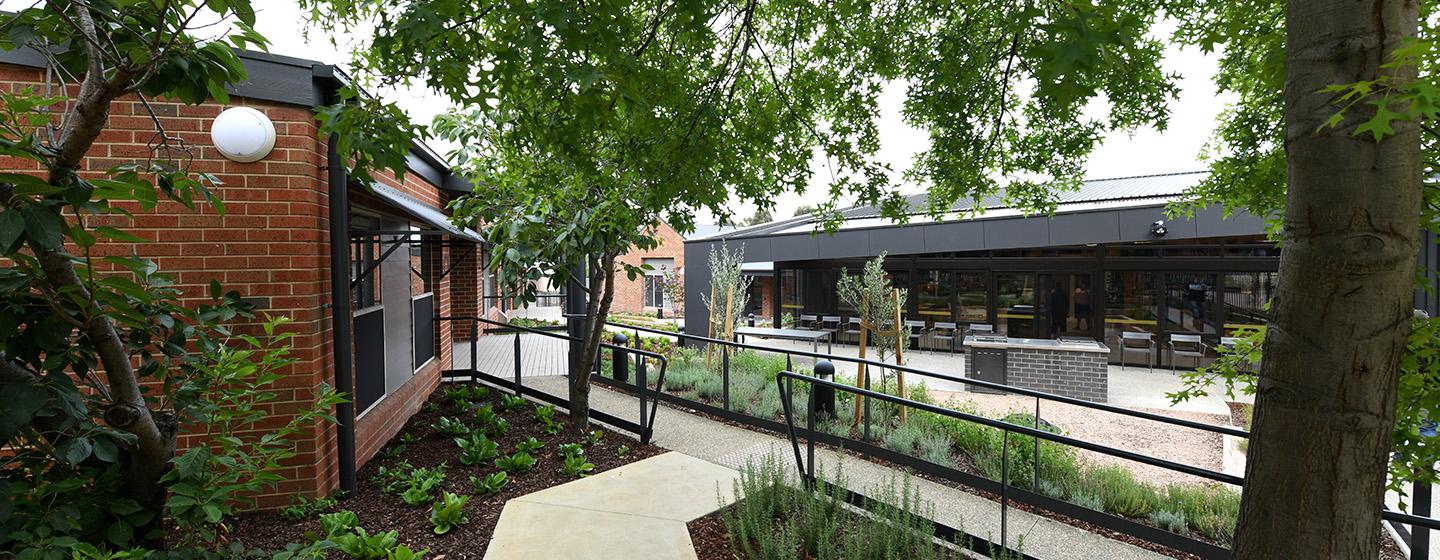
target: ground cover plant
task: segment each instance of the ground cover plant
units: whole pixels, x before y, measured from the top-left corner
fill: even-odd
[[[742,560],[801,558],[820,560],[839,559],[906,559],[931,560],[971,558],[960,550],[962,542],[942,542],[934,539],[933,506],[922,498],[907,478],[890,480],[866,491],[878,504],[865,515],[845,504],[846,479],[840,470],[822,477],[822,484],[804,486],[795,472],[771,454],[756,462],[747,463],[733,487],[736,503],[689,525],[700,558],[736,558]],[[990,558],[1008,558],[1006,551],[988,550]],[[1022,542],[1015,548],[1024,550]]]
[[[896,405],[872,399],[868,442],[942,466],[953,468],[999,481],[1003,477],[1014,487],[1035,491],[1059,499],[1223,545],[1231,543],[1239,510],[1239,491],[1211,484],[1152,484],[1137,479],[1124,467],[1096,465],[1081,458],[1073,448],[1042,439],[1037,464],[1035,438],[1012,433],[1007,442],[1001,429],[915,410],[902,422]],[[784,414],[775,374],[787,368],[783,354],[746,350],[735,351],[730,360],[730,409],[759,418],[782,421]],[[722,405],[723,389],[720,373],[706,367],[703,353],[680,347],[673,355],[665,383],[667,392],[716,406]],[[839,436],[863,440],[867,431],[864,424],[855,425],[854,398],[842,390],[836,394],[836,415],[818,419],[817,430]],[[797,424],[803,426],[809,395],[809,383],[795,382],[792,404]],[[897,394],[894,377],[871,371],[874,391]],[[996,419],[1023,426],[1036,427],[1035,417],[1028,413],[1012,413]],[[922,382],[909,386],[906,397],[926,403],[930,396]],[[951,408],[978,416],[987,416],[968,403],[946,404]],[[1038,429],[1063,434],[1062,428],[1041,422]],[[851,384],[855,380],[837,374],[837,381]],[[808,368],[791,366],[803,374]]]
[[[352,513],[369,532],[363,536],[341,537],[359,558],[387,542],[406,543],[413,551],[428,550],[427,557],[445,556],[454,559],[481,558],[506,500],[576,479],[583,474],[605,471],[664,451],[616,433],[575,437],[546,433],[543,418],[562,423],[568,419],[562,411],[528,402],[507,412],[501,405],[502,392],[443,386],[428,398],[436,410],[417,413],[386,446],[404,451],[391,458],[380,452],[359,471],[360,486],[354,494],[333,507]],[[295,521],[275,512],[240,513],[228,538],[249,548],[280,550],[290,543],[308,543],[306,532],[321,536],[316,542],[324,541],[327,530],[314,515]],[[460,437],[444,436],[431,427],[445,417],[465,425],[470,434]],[[495,461],[506,462],[514,471],[502,470]],[[508,428],[498,433],[493,427],[503,422]]]

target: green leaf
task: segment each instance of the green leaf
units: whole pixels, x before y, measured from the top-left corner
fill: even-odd
[[[24,218],[20,211],[13,209],[0,211],[0,251],[8,251],[16,242],[25,231],[25,225]]]
[[[52,249],[60,247],[63,242],[63,234],[67,225],[57,212],[48,207],[36,205],[26,205],[20,207],[25,225],[25,231],[28,237],[46,249]]]
[[[73,466],[79,464],[91,455],[92,449],[92,445],[88,437],[78,437],[72,439],[66,440],[57,445],[56,450],[57,456],[66,463]]]

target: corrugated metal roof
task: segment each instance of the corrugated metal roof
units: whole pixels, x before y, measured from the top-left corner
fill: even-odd
[[[389,186],[379,183],[372,183],[371,188],[376,195],[394,204],[414,217],[434,227],[451,235],[475,242],[483,242],[482,237],[476,232],[467,228],[461,228],[454,225],[443,211]]]
[[[1182,194],[1196,185],[1208,175],[1207,170],[1177,173],[1084,180],[1078,190],[1056,192],[1056,201],[1060,205],[1087,202],[1094,202],[1154,198],[1172,198]],[[990,196],[977,205],[969,200],[958,201],[950,210],[957,211],[971,210],[978,207],[990,210],[1009,208],[1001,196]],[[911,214],[923,214],[927,208],[928,195],[923,193],[906,197]],[[871,217],[880,215],[879,209],[872,206],[846,208],[840,212],[848,218],[857,217]]]
[[[1057,212],[1087,209],[1111,209],[1134,205],[1158,204],[1177,200],[1187,191],[1197,185],[1208,175],[1208,170],[1161,174],[1084,180],[1078,190],[1056,192]],[[707,236],[695,236],[691,240],[708,238],[751,237],[784,232],[807,231],[812,228],[813,219],[808,216],[800,216]],[[968,200],[958,201],[941,221],[973,216],[973,209],[983,208],[986,216],[997,216],[994,211],[1010,209],[1001,196],[990,196],[977,205]],[[861,206],[839,210],[843,217],[853,223],[842,225],[841,228],[881,225],[879,209],[873,206]],[[922,193],[906,197],[912,224],[933,221],[926,214],[928,194]]]

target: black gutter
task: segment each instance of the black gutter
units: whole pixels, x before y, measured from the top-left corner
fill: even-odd
[[[336,391],[348,396],[353,395],[352,314],[350,303],[350,280],[348,172],[336,146],[337,137],[332,133],[327,142],[326,167],[328,178],[329,233],[331,278],[332,344],[334,355]],[[336,420],[339,487],[342,491],[353,493],[356,489],[355,412],[353,402],[348,398],[335,407]],[[315,82],[322,88],[329,103],[339,102],[339,83],[333,66],[316,64],[313,68]]]

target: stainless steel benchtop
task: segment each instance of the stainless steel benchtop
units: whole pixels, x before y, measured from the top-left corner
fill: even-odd
[[[999,337],[973,336],[966,336],[963,344],[968,347],[990,348],[1026,349],[1053,351],[1064,351],[1088,353],[1110,353],[1109,347],[1095,340],[1067,340]]]

